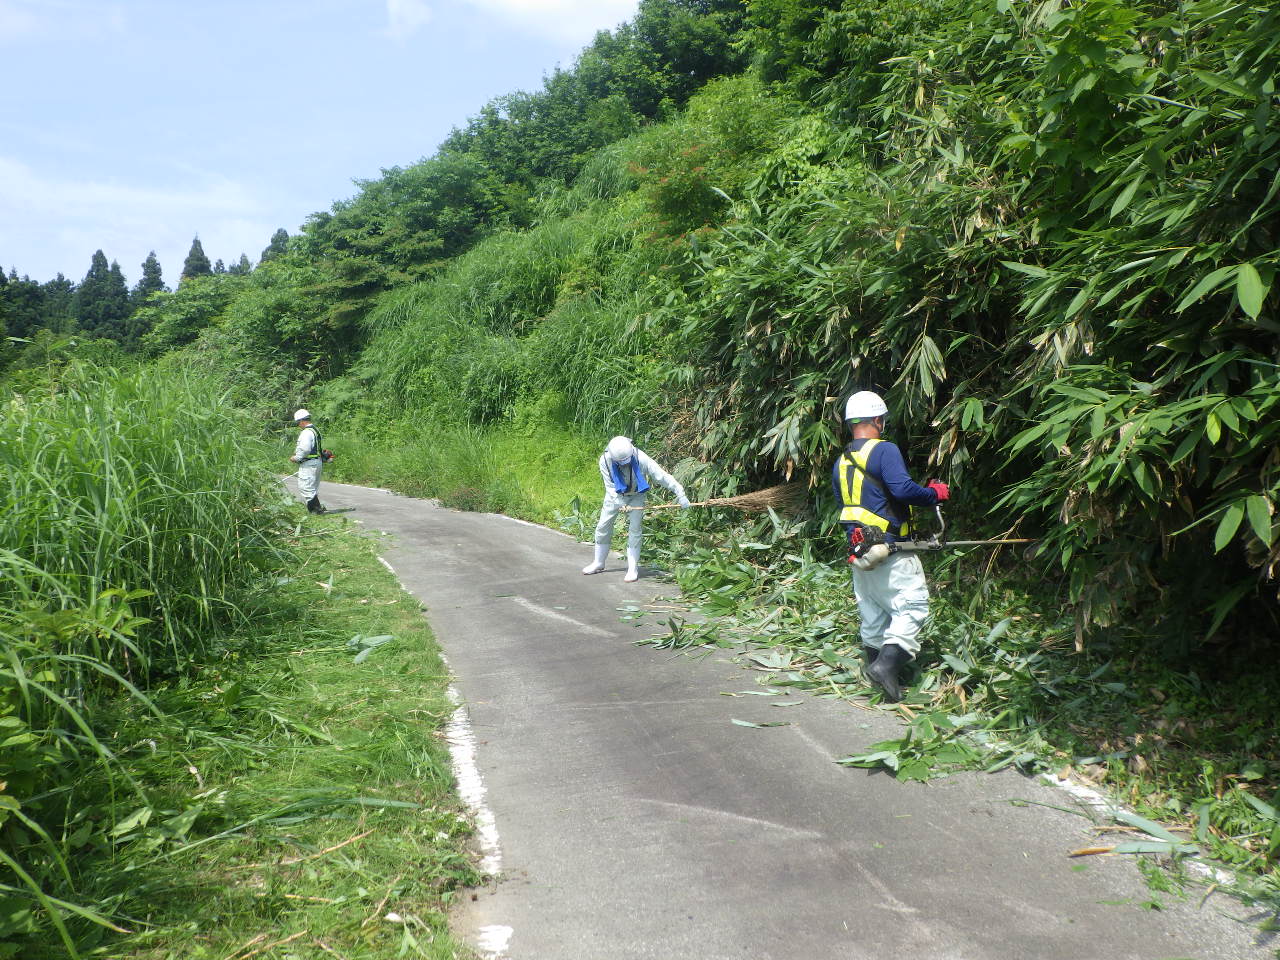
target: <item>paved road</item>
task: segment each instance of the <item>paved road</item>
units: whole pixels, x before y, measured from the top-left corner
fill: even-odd
[[[616,555],[604,575],[581,576],[590,548],[549,530],[499,516],[456,512],[381,491],[325,483],[322,498],[372,529],[395,534],[383,553],[408,589],[423,600],[471,714],[479,762],[500,839],[503,876],[462,907],[455,925],[472,942],[510,930],[504,956],[517,960],[865,960],[900,957],[915,960],[1248,960],[1274,957],[1280,942],[1260,940],[1247,909],[1216,893],[1200,908],[1198,889],[1184,901],[1159,893],[1164,910],[1142,906],[1153,898],[1130,859],[1068,860],[1066,853],[1091,841],[1090,822],[1076,814],[1012,800],[1072,807],[1064,792],[1016,774],[955,776],[926,785],[902,784],[881,773],[840,767],[833,760],[899,733],[894,715],[810,697],[784,710],[760,696],[727,697],[721,693],[757,689],[760,676],[721,654],[695,660],[632,645],[638,627],[620,620],[619,605],[648,603],[673,588],[650,577],[625,585]],[[788,726],[754,729],[732,724],[733,719],[790,722]]]

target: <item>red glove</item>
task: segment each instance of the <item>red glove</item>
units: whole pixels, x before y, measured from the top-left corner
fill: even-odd
[[[927,488],[933,490],[937,496],[938,502],[943,502],[948,500],[950,495],[948,485],[940,481],[935,480],[926,484]]]

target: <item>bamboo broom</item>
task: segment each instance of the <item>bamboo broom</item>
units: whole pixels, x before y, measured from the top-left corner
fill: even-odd
[[[727,507],[750,512],[765,512],[771,509],[780,512],[797,512],[804,506],[807,485],[802,482],[792,482],[737,496],[716,498],[691,503],[689,507]],[[623,511],[676,509],[681,505],[673,502],[639,507],[622,507]]]

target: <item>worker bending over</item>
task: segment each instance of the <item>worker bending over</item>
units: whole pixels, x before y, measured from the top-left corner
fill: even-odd
[[[593,562],[582,569],[583,574],[595,574],[604,571],[617,514],[627,507],[644,508],[651,483],[663,486],[674,494],[681,507],[688,508],[690,504],[682,485],[642,451],[638,450],[627,437],[617,436],[610,440],[599,460],[599,468],[604,486],[604,499],[595,535],[595,554]],[[626,553],[627,571],[623,579],[629,583],[638,579],[638,564],[643,531],[643,508],[630,511]]]
[[[909,536],[909,506],[914,505],[930,507],[949,498],[948,486],[936,481],[921,487],[910,478],[900,448],[881,438],[887,427],[887,406],[879,395],[863,390],[848,398],[844,415],[853,439],[833,466],[833,487],[841,506],[840,520],[850,537],[853,591],[859,611],[867,678],[882,688],[887,702],[901,700],[900,669],[920,651],[918,635],[928,615],[928,590],[919,556],[913,552],[894,552],[895,540]]]

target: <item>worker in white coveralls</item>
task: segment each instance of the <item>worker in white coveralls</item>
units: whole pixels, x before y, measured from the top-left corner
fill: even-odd
[[[596,574],[604,570],[617,515],[626,507],[644,508],[651,484],[664,486],[674,494],[680,506],[687,509],[690,505],[682,485],[642,451],[638,450],[627,437],[617,436],[610,440],[599,460],[599,468],[604,486],[604,499],[595,535],[595,554],[593,562],[582,569],[583,574]],[[630,511],[626,554],[627,570],[623,580],[630,582],[638,579],[638,564],[643,532],[643,509]]]
[[[298,409],[295,413],[294,418],[300,429],[294,455],[289,459],[299,465],[297,473],[299,491],[310,513],[321,514],[327,512],[318,499],[318,490],[323,462],[323,451],[320,434],[312,422],[310,412],[305,409]]]
[[[914,505],[930,507],[949,498],[948,485],[935,481],[921,487],[910,478],[900,448],[881,438],[887,427],[887,406],[882,398],[868,390],[854,393],[846,402],[845,417],[852,439],[833,467],[832,483],[841,508],[840,521],[848,533],[851,548],[852,586],[859,611],[866,677],[883,689],[885,701],[898,702],[901,698],[900,669],[920,652],[919,634],[929,612],[929,594],[918,553],[894,550],[896,539],[909,537],[909,506]]]

